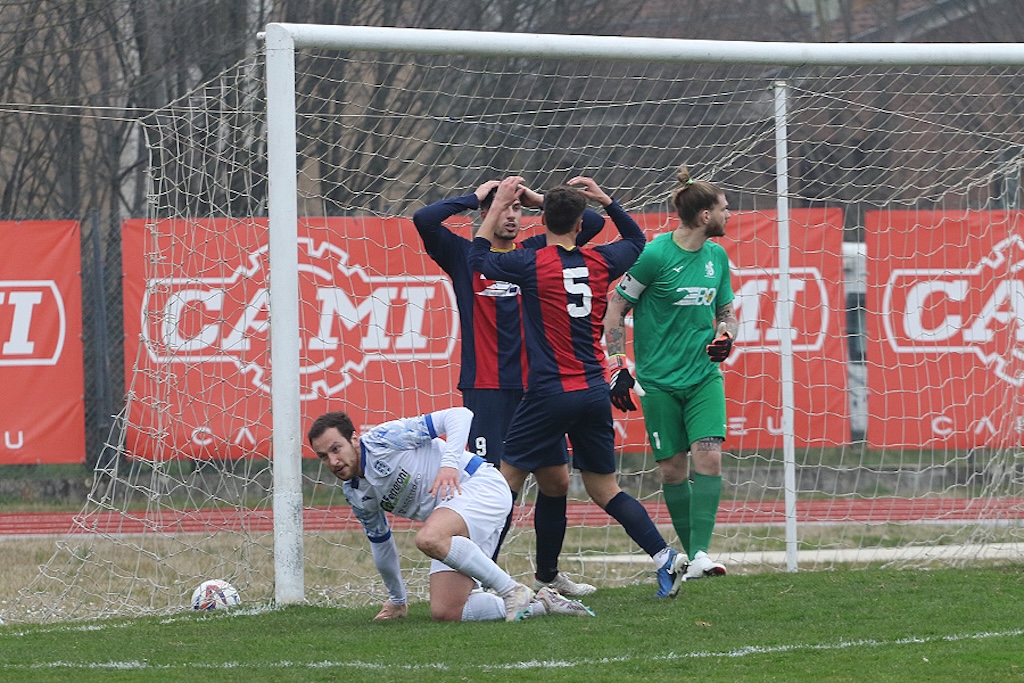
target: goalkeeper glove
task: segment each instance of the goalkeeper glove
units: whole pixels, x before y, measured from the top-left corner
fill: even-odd
[[[609,366],[611,370],[610,383],[610,389],[611,403],[617,408],[623,411],[637,410],[629,390],[637,384],[626,366],[624,354],[615,354],[609,358]]]
[[[725,323],[720,323],[717,335],[712,342],[706,346],[706,351],[711,361],[718,363],[725,361],[731,352],[733,344],[733,337],[725,328]]]

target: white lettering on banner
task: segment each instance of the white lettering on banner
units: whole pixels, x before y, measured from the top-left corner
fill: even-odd
[[[371,276],[364,267],[349,264],[349,254],[328,243],[299,239],[300,320],[313,328],[300,330],[303,376],[316,377],[302,395],[303,401],[338,393],[372,362],[450,359],[458,336],[458,314],[452,286],[446,277],[407,274]],[[232,272],[221,278],[173,278],[148,281],[142,304],[143,342],[152,361],[163,363],[229,363],[261,390],[268,392],[270,310],[265,268],[267,247],[260,248]],[[209,435],[197,429],[192,441],[202,446]],[[236,444],[252,438],[239,434]]]
[[[318,333],[307,342],[309,350],[337,350],[343,341],[332,332],[336,321],[340,321],[346,330],[361,328],[366,329],[359,346],[363,352],[379,352],[391,349],[407,351],[427,348],[428,340],[423,331],[426,306],[436,293],[436,287],[382,287],[371,291],[370,296],[357,305],[344,289],[336,288],[324,288],[316,290],[316,297],[320,304]],[[396,335],[388,331],[388,321],[394,308],[399,306],[404,309],[404,321],[401,331]]]
[[[256,447],[257,442],[256,438],[249,426],[243,426],[233,430],[234,436],[227,440],[232,444],[238,446]],[[191,442],[196,445],[201,446],[211,446],[219,441],[216,437],[214,430],[208,427],[200,427],[193,430],[191,434]]]
[[[980,260],[977,266],[961,269],[893,269],[883,292],[882,317],[887,343],[898,354],[961,354],[974,355],[999,378],[1017,387],[1024,386],[1024,237],[1013,235],[997,244],[990,255]],[[969,302],[971,293],[981,293],[983,302],[980,307]],[[933,423],[933,431],[938,434],[947,427]]]
[[[806,352],[820,350],[825,342],[831,308],[825,281],[817,268],[791,268],[789,284],[790,300],[782,301],[780,297],[780,271],[776,269],[738,269],[734,271],[739,283],[734,301],[734,308],[738,321],[735,351],[725,363],[732,363],[739,353],[761,352],[766,353],[779,353],[781,334],[779,323],[783,313],[788,313],[794,352]]]
[[[66,314],[63,299],[55,281],[0,281],[0,366],[49,366],[56,365],[62,354],[66,330]],[[39,321],[45,316],[57,316],[57,339],[34,338],[35,330],[41,327],[48,329],[53,328],[51,324],[40,325]]]
[[[932,419],[931,424],[932,434],[939,437],[951,437],[959,431],[961,431],[956,424],[954,419],[948,416],[941,415]],[[970,423],[965,431],[976,436],[990,437],[997,434],[997,429],[993,420],[990,416],[985,416]]]
[[[14,450],[21,449],[24,445],[24,432],[20,430],[16,432],[4,431],[4,444],[7,450]]]
[[[727,418],[727,429],[728,435],[733,437],[744,436],[748,434],[749,430],[747,426],[749,418],[744,416]]]

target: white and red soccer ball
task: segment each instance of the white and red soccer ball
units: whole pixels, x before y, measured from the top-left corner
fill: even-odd
[[[207,580],[200,584],[193,593],[191,599],[192,609],[201,611],[228,609],[240,605],[240,597],[237,589],[228,582],[223,580]]]

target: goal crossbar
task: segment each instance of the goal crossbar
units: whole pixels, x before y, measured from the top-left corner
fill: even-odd
[[[707,62],[784,66],[823,65],[879,66],[886,65],[930,65],[934,66],[1013,65],[1024,64],[1024,44],[992,43],[809,43],[699,40],[604,36],[468,31],[382,27],[313,25],[274,23],[268,25],[264,35],[268,49],[312,47],[339,50],[395,51],[428,54],[457,54],[469,56],[540,57],[559,59],[613,59],[626,61]]]

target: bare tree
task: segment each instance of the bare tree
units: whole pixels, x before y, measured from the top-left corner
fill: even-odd
[[[1024,41],[1024,6],[1010,0],[777,0],[722,3],[711,0],[468,0],[456,6],[445,0],[36,0],[0,0],[0,215],[11,217],[66,217],[94,210],[112,218],[144,214],[147,153],[137,120],[174,101],[258,50],[256,34],[270,21],[504,31],[636,35],[689,38],[813,41],[817,40]],[[386,174],[379,159],[390,154],[388,128],[381,128],[360,148],[328,152],[319,162],[339,205],[360,205],[351,196],[380,196]],[[402,71],[322,59],[324,76],[315,87],[324,88],[321,126],[347,102],[358,103],[359,89],[404,77]],[[487,100],[468,93],[512,87],[503,76],[477,76],[446,84],[438,71],[435,83],[423,83],[423,91],[450,91],[450,121],[469,121],[489,112]],[[262,142],[248,137],[228,140],[238,153],[235,163],[260,163]],[[394,106],[429,115],[431,103],[421,99],[413,82]],[[516,158],[499,146],[491,163],[496,168],[512,168]],[[364,170],[356,186],[337,177],[353,167]],[[475,136],[508,134],[475,126]],[[426,163],[417,150],[405,147],[402,154]],[[538,65],[522,59],[523,73]],[[538,139],[538,146],[551,145],[550,139]]]

